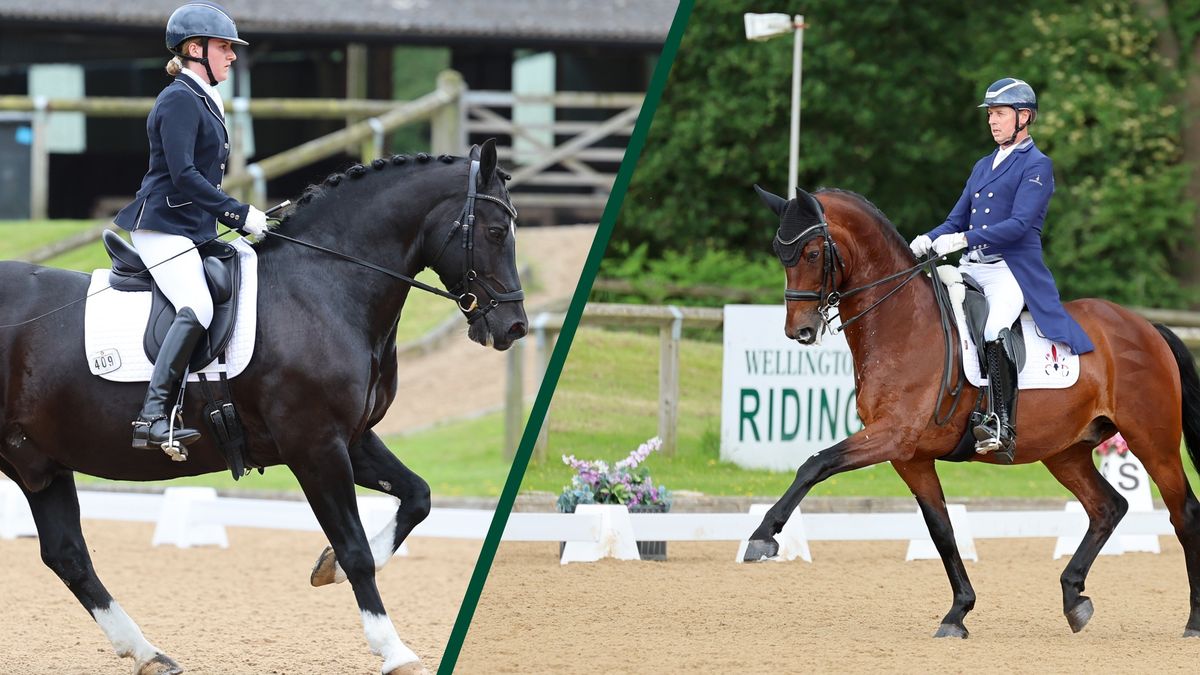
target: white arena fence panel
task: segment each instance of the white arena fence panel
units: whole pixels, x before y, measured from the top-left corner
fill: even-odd
[[[91,519],[159,523],[163,520],[168,500],[191,499],[196,501],[182,519],[175,513],[176,528],[241,527],[318,532],[319,527],[307,502],[233,497],[206,497],[194,488],[169,488],[161,494],[79,491],[82,518]],[[755,513],[640,513],[628,515],[633,537],[645,541],[744,541],[761,521],[761,510]],[[922,518],[915,512],[898,513],[836,513],[798,514],[808,541],[901,541],[928,540],[928,531]],[[970,529],[975,539],[1008,538],[1072,538],[1077,541],[1088,525],[1086,515],[1074,509],[1051,511],[982,511],[966,513]],[[544,542],[600,542],[614,535],[603,528],[599,513],[574,514],[517,512],[510,515],[503,537],[505,541]],[[484,540],[495,512],[489,509],[433,508],[428,518],[413,531],[414,537]],[[27,505],[17,486],[8,481],[0,481],[0,539],[33,535]],[[1158,536],[1175,534],[1165,510],[1128,512],[1114,535]],[[361,516],[370,535],[386,524],[396,510],[397,501],[389,497],[362,496],[358,501]],[[182,535],[174,539],[166,537],[166,543],[188,542],[189,537]]]

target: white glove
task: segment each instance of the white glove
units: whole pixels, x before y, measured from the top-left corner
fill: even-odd
[[[944,256],[957,251],[967,248],[967,241],[965,233],[952,233],[939,236],[932,244],[932,250],[939,256]]]
[[[268,229],[267,218],[266,214],[253,206],[250,206],[247,215],[246,221],[239,230],[256,242],[263,239]]]
[[[922,234],[914,239],[910,245],[910,249],[914,255],[919,259],[925,256],[931,248],[933,243],[931,239],[926,235]]]

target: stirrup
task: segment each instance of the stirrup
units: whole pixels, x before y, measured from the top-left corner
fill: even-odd
[[[161,448],[166,455],[173,461],[178,462],[182,462],[188,459],[187,447],[175,440],[176,423],[181,428],[183,427],[182,412],[182,405],[176,404],[172,409],[172,413],[168,416],[169,426],[167,440],[161,443]]]

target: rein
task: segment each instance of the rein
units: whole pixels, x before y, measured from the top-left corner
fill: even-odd
[[[930,274],[944,339],[945,353],[942,378],[933,413],[933,420],[936,426],[945,426],[954,416],[962,396],[966,373],[959,368],[957,380],[952,383],[953,359],[955,340],[952,333],[956,328],[950,318],[952,310],[948,292],[936,277],[935,257],[926,258],[914,265],[862,286],[843,291],[837,290],[836,275],[838,269],[844,269],[844,262],[830,232],[822,210],[820,210],[821,221],[788,240],[783,239],[776,233],[776,244],[784,246],[801,246],[818,236],[823,237],[823,265],[821,287],[816,292],[785,288],[785,302],[802,301],[818,301],[818,311],[823,319],[823,329],[834,335],[841,332],[894,295],[924,271]],[[901,278],[903,280],[868,307],[833,328],[828,313],[837,308],[843,299]],[[949,410],[944,417],[938,414],[945,406],[948,396],[950,401]]]

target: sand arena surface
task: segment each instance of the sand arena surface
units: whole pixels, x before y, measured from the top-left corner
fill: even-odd
[[[109,591],[141,627],[148,640],[177,661],[187,673],[221,675],[255,674],[380,673],[381,659],[370,653],[349,582],[315,589],[308,584],[310,569],[327,542],[321,534],[228,527],[229,549],[150,547],[153,524],[84,520],[84,532],[97,572]],[[0,542],[0,604],[4,609],[4,629],[0,631],[0,674],[56,674],[131,673],[133,660],[117,658],[101,630],[55,575],[42,564],[36,538]],[[394,558],[376,577],[380,592],[401,637],[431,670],[436,670],[476,560],[480,541],[411,539],[409,557]]]
[[[553,543],[506,543],[501,545],[455,673],[576,672],[583,670],[611,673],[874,672],[1066,673],[1087,672],[1195,672],[1200,661],[1200,639],[1181,639],[1188,614],[1188,589],[1181,545],[1173,538],[1162,537],[1163,553],[1098,558],[1088,579],[1087,594],[1095,601],[1096,615],[1080,634],[1072,634],[1062,613],[1059,577],[1067,559],[1053,560],[1054,539],[978,540],[979,562],[965,563],[977,595],[976,609],[965,619],[972,636],[967,640],[931,638],[952,599],[941,561],[904,562],[905,542],[813,542],[813,562],[734,564],[737,543],[668,543],[668,562],[613,561],[559,566]]]

